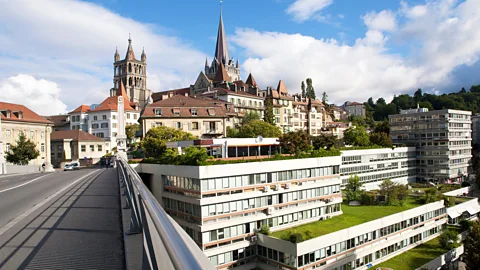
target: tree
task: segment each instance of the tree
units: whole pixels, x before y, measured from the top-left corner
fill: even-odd
[[[415,102],[418,102],[416,103],[420,102],[423,96],[422,93],[422,91],[419,87],[419,90],[418,88],[416,92],[415,90],[414,97]]]
[[[275,125],[275,118],[273,110],[273,99],[271,96],[266,98],[265,102],[264,121],[272,125]]]
[[[291,131],[280,136],[279,140],[280,144],[280,147],[290,154],[299,154],[300,152],[304,152],[309,150],[311,148],[309,135],[308,135],[306,131],[302,130],[299,130],[295,131]]]
[[[379,98],[378,100],[377,98],[376,105],[376,106],[381,105],[387,106],[386,105],[385,99],[381,98]]]
[[[312,79],[311,78],[307,78],[306,81],[307,85],[306,92],[306,97],[311,99],[314,100],[316,99],[316,96],[315,91],[313,85]]]
[[[442,247],[443,248],[449,250],[454,248],[458,240],[458,234],[453,230],[448,229],[444,229],[440,235],[439,238],[439,242]]]
[[[361,200],[360,199],[363,192],[361,188],[362,187],[362,183],[360,181],[359,177],[356,175],[351,175],[348,180],[348,184],[345,187],[345,191],[348,202],[355,201]]]
[[[255,138],[259,136],[266,137],[277,137],[281,136],[281,132],[280,128],[275,125],[270,124],[267,122],[260,120],[254,120],[250,122],[239,127],[238,132],[234,134],[236,132],[232,132],[228,135],[236,135],[235,137],[240,138]]]
[[[360,127],[351,127],[344,131],[344,140],[346,144],[356,146],[366,146],[370,144],[369,136],[368,135],[364,127],[358,126]]]
[[[425,193],[424,197],[425,203],[429,203],[434,202],[438,200],[438,195],[439,197],[438,191],[435,187],[431,187],[425,191]]]
[[[301,91],[302,89],[301,96],[303,98],[307,97],[306,96],[306,89],[304,81],[302,81],[301,86]]]
[[[377,132],[370,134],[370,141],[372,144],[390,148],[394,146],[393,145],[391,139],[386,133],[382,132]]]
[[[327,96],[326,92],[323,92],[322,97],[322,102],[326,107],[328,99],[328,94]]]
[[[336,136],[329,135],[325,134],[321,134],[318,136],[312,136],[312,139],[311,137],[313,147],[317,150],[320,149],[325,149],[329,150],[333,147],[337,147],[340,146],[340,140],[338,140]]]
[[[243,124],[246,124],[251,122],[255,120],[260,120],[260,116],[257,112],[253,111],[248,111],[245,115],[243,119]]]
[[[382,132],[387,134],[388,135],[389,135],[390,129],[389,125],[389,121],[387,120],[381,122],[376,124],[374,130],[375,133],[379,133]]]
[[[396,205],[398,204],[403,205],[403,204],[406,199],[408,195],[408,187],[405,185],[401,185],[394,182],[389,179],[386,179],[380,184],[379,189],[380,187],[379,193],[386,196],[386,203],[389,205]]]
[[[375,104],[372,97],[370,97],[367,102],[370,107],[373,108],[375,107]]]
[[[125,130],[126,132],[127,140],[130,142],[135,139],[136,132],[137,133],[140,129],[140,125],[138,124],[133,124],[135,125],[130,125],[126,126]]]
[[[159,156],[165,151],[167,142],[185,140],[190,140],[197,139],[197,137],[188,132],[181,130],[169,127],[161,126],[157,126],[149,130],[144,138],[141,143],[141,147],[143,148],[146,157],[153,157],[155,158]]]
[[[29,161],[37,158],[40,154],[36,148],[36,144],[30,140],[26,138],[22,131],[19,137],[15,144],[11,146],[9,151],[6,154],[6,161],[18,165],[28,165]]]
[[[464,261],[466,264],[467,270],[475,270],[480,269],[480,240],[479,242],[480,236],[480,223],[473,223],[468,233],[465,241],[464,252]]]
[[[258,232],[265,235],[269,235],[270,233],[270,228],[267,224],[263,224],[260,228],[260,230]]]

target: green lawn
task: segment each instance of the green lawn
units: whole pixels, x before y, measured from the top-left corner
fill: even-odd
[[[469,197],[471,198],[467,197],[456,197],[455,202],[455,204],[458,204],[472,200],[474,198]]]
[[[302,234],[304,240],[308,240],[306,232],[310,231],[311,238],[313,238],[351,227],[357,225],[410,209],[417,207],[421,205],[415,198],[408,198],[404,206],[350,206],[346,204],[342,204],[342,208],[343,214],[327,220],[318,221],[271,233],[271,236],[289,241],[291,233],[298,233]]]
[[[374,268],[387,267],[396,270],[409,270],[418,268],[439,256],[447,252],[447,249],[444,249],[439,245],[438,237],[425,243],[410,250],[392,258],[391,259],[373,267]]]

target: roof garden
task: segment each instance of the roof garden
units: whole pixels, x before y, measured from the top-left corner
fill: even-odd
[[[271,233],[270,236],[282,239],[283,240],[290,241],[290,234],[299,233],[302,235],[304,240],[310,239],[335,232],[367,222],[378,219],[423,205],[422,198],[408,197],[403,206],[372,205],[350,206],[344,203],[341,207],[343,214],[326,220],[322,220]]]
[[[407,270],[416,269],[433,260],[443,254],[450,250],[443,248],[442,247],[439,242],[439,237],[436,238],[407,251],[384,262],[375,266],[374,268],[389,268],[397,270]]]

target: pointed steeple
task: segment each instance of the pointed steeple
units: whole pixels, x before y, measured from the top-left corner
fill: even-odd
[[[142,62],[146,62],[146,54],[144,48],[142,49],[141,60]]]
[[[116,50],[114,56],[114,61],[116,62],[120,61],[120,56],[118,52],[118,47],[116,47]]]
[[[126,55],[125,59],[126,58],[128,60],[135,60],[135,57],[134,52],[132,46],[132,42],[130,34],[129,33],[129,37],[128,41],[129,43]]]
[[[217,60],[224,64],[228,64],[228,62],[230,59],[229,53],[228,51],[227,40],[223,22],[222,11],[221,9],[220,12],[220,20],[218,29],[217,40],[216,45],[215,56]]]
[[[208,57],[206,57],[205,66],[206,67],[208,67]]]
[[[216,73],[213,81],[216,82],[231,82],[231,79],[228,74],[223,63],[221,63],[219,68]]]
[[[239,68],[239,59],[237,58],[236,64],[236,68]]]
[[[117,88],[117,92],[116,95],[118,96],[122,96],[127,103],[129,100],[128,96],[127,96],[125,88],[123,82],[123,80],[120,80],[120,85],[118,89]]]
[[[252,74],[250,73],[246,81],[246,84],[251,86],[255,86],[258,87],[258,85],[255,80]]]
[[[280,80],[278,85],[277,87],[277,91],[280,93],[284,94],[288,94],[288,91],[284,82],[282,81],[284,80]]]

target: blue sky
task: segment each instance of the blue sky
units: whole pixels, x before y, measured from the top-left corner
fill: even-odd
[[[312,77],[318,97],[325,91],[330,101],[339,104],[345,101],[366,101],[369,97],[390,99],[395,95],[414,92],[418,87],[429,93],[445,93],[480,83],[479,73],[480,69],[480,0],[223,0],[224,20],[231,56],[240,58],[243,80],[251,71],[261,87],[276,86],[279,80],[284,80],[291,94],[298,92],[301,81],[308,77]],[[3,101],[22,103],[43,114],[53,114],[69,111],[83,104],[99,103],[107,96],[112,85],[113,55],[116,45],[123,57],[127,46],[128,33],[132,34],[134,50],[139,57],[143,46],[147,53],[147,86],[154,92],[190,86],[203,68],[205,56],[213,56],[219,16],[219,0],[153,1],[89,0],[20,0],[6,2],[0,12],[0,62],[0,91]]]

